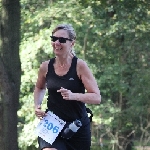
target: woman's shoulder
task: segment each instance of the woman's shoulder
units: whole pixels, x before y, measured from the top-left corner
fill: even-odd
[[[48,65],[50,61],[51,60],[45,60],[47,61],[43,61],[40,66],[40,71],[44,73],[45,75],[47,73],[48,69]]]
[[[82,59],[79,59],[78,57],[77,64],[77,73],[80,79],[81,77],[81,75],[88,73],[89,69],[89,68],[86,62]]]
[[[43,61],[40,66],[42,68],[48,67],[48,65],[50,61],[51,60],[45,60],[47,61]]]
[[[77,61],[77,66],[82,69],[82,68],[87,67],[87,63],[82,59],[78,58]]]

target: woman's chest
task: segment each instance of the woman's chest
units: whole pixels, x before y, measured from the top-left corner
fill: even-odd
[[[55,74],[59,76],[63,76],[67,74],[69,72],[70,66],[60,67],[58,67],[54,66],[54,70]]]
[[[71,90],[73,92],[81,92],[81,90],[83,87],[82,83],[81,82],[75,74],[68,74],[63,76],[59,76],[55,74],[49,74],[48,78],[47,79],[47,88],[52,91],[53,91],[53,92],[58,90],[62,87],[66,89]]]

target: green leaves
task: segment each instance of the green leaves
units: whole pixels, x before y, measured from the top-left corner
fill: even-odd
[[[116,137],[118,132],[120,134],[127,130],[139,129],[139,116],[143,117],[143,126],[147,120],[147,115],[149,115],[149,90],[150,85],[149,80],[149,69],[150,65],[149,60],[150,54],[149,50],[150,28],[150,15],[147,1],[136,0],[132,1],[128,0],[103,0],[99,1],[95,0],[90,1],[86,0],[76,0],[47,1],[37,1],[33,2],[23,0],[21,1],[22,11],[22,41],[20,46],[21,50],[20,53],[22,65],[22,81],[20,98],[21,108],[18,113],[21,121],[27,126],[19,125],[22,130],[21,135],[24,134],[34,121],[34,115],[33,108],[28,107],[29,103],[33,107],[33,91],[37,76],[38,69],[41,62],[53,57],[53,52],[50,45],[50,41],[49,37],[54,26],[61,23],[71,23],[75,28],[77,35],[75,49],[77,56],[85,60],[88,64],[97,80],[102,96],[102,101],[100,105],[88,105],[92,110],[94,114],[94,121],[98,124],[102,124],[104,127],[101,133],[106,134],[110,137],[110,143],[114,144],[118,142],[117,139],[113,139],[112,136]],[[29,144],[31,140],[26,137],[26,139],[21,139],[21,147]],[[36,144],[33,137],[33,144]],[[24,114],[28,111],[28,115]],[[107,131],[109,128],[109,135]],[[113,135],[114,131],[117,133]]]

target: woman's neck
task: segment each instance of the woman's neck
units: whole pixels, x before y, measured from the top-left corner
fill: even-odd
[[[56,67],[57,66],[63,68],[64,68],[69,65],[70,65],[72,61],[73,55],[65,57],[59,57],[57,56],[55,60]]]

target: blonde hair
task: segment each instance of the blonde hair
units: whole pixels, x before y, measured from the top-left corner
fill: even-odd
[[[52,35],[53,34],[57,31],[61,29],[66,30],[68,33],[70,39],[75,40],[76,38],[76,34],[74,29],[71,24],[60,24],[56,26],[56,28],[52,31]]]

